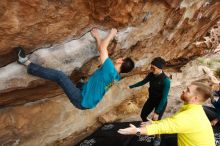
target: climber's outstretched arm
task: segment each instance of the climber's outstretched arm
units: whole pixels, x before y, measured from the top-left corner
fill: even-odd
[[[108,52],[107,48],[110,42],[115,36],[117,32],[117,29],[113,28],[103,40],[101,39],[97,29],[93,29],[91,32],[92,36],[96,39],[97,47],[99,51],[100,55],[101,63],[103,64],[108,57]]]

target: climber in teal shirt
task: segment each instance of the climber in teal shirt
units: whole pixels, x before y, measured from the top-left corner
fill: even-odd
[[[82,91],[82,101],[81,105],[86,108],[90,108],[88,109],[94,108],[97,104],[101,100],[105,93],[114,81],[117,81],[121,79],[119,73],[125,73],[129,72],[134,68],[134,64],[132,60],[129,58],[124,58],[126,59],[121,58],[117,59],[114,64],[112,60],[108,57],[108,52],[107,48],[109,43],[112,38],[116,35],[117,31],[116,29],[112,29],[111,31],[104,40],[101,40],[99,35],[96,29],[95,28],[92,32],[92,36],[96,39],[97,46],[100,53],[100,59],[102,64],[100,68],[96,70],[85,85],[83,86]]]
[[[95,38],[100,55],[101,67],[96,70],[90,78],[87,83],[81,84],[80,83],[80,87],[77,83],[76,85],[61,71],[44,67],[40,65],[33,63],[29,60],[25,54],[24,49],[18,46],[16,49],[18,53],[18,62],[26,66],[27,68],[27,72],[32,75],[36,76],[56,82],[63,90],[73,105],[79,109],[83,110],[87,109],[91,109],[95,107],[100,101],[103,97],[106,92],[113,82],[121,79],[119,72],[120,73],[126,73],[131,71],[134,67],[134,63],[129,57],[125,58],[119,58],[113,62],[109,57],[107,48],[111,40],[116,36],[117,30],[112,28],[111,30],[103,40],[100,36],[97,29],[93,29],[91,33],[94,38]]]
[[[83,107],[92,108],[100,101],[105,93],[113,82],[116,81],[120,80],[121,78],[112,61],[110,58],[107,58],[100,68],[96,70],[92,76],[88,81],[83,87],[82,94],[83,97],[82,104]]]

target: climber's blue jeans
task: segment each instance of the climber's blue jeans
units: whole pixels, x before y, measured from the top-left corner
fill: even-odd
[[[72,104],[79,109],[85,110],[87,108],[82,107],[81,103],[82,99],[82,97],[81,90],[78,88],[76,86],[69,78],[69,77],[62,72],[54,69],[46,68],[36,64],[32,63],[30,63],[27,68],[27,72],[32,75],[36,76],[53,81],[57,83],[63,90],[68,97]]]

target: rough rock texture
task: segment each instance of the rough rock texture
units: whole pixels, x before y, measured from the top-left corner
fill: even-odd
[[[201,43],[205,34],[212,30],[211,26],[217,25],[216,30],[220,30],[217,21],[219,17],[219,7],[220,3],[217,1],[187,1],[167,1],[167,3],[162,2],[140,1],[130,1],[128,4],[123,1],[113,2],[89,1],[88,6],[91,10],[91,17],[94,22],[89,22],[90,27],[86,25],[85,29],[91,28],[95,24],[101,27],[119,26],[119,21],[121,25],[116,40],[112,44],[109,50],[113,59],[115,58],[129,56],[133,57],[136,62],[137,70],[146,71],[146,65],[150,62],[153,57],[158,56],[162,56],[170,63],[175,65],[179,63],[181,65],[185,63],[184,60],[189,61],[192,57],[203,54],[212,49],[219,44],[219,35],[217,35],[217,41],[211,45],[207,43]],[[73,79],[77,80],[76,75],[81,74],[73,72],[74,69],[82,67],[87,61],[88,63],[80,71],[86,76],[91,75],[92,71],[99,65],[97,59],[91,59],[98,56],[94,40],[89,33],[85,33],[77,39],[71,40],[71,37],[78,34],[76,30],[80,32],[86,32],[84,29],[80,30],[81,27],[75,25],[74,29],[68,29],[64,24],[71,23],[70,14],[68,7],[76,7],[75,11],[82,6],[80,15],[84,15],[84,6],[86,2],[79,3],[65,0],[62,4],[57,1],[45,1],[41,2],[33,1],[33,4],[25,1],[10,2],[1,0],[2,6],[9,6],[5,10],[1,18],[9,18],[4,21],[0,21],[1,25],[0,30],[4,32],[4,36],[1,42],[7,39],[8,43],[2,44],[0,50],[0,64],[5,65],[5,61],[16,56],[12,54],[12,47],[20,45],[25,47],[27,52],[34,51],[30,55],[30,60],[48,67],[59,69],[70,75],[72,74]],[[0,102],[1,106],[13,105],[37,100],[42,98],[42,92],[38,92],[33,96],[24,98],[20,96],[31,95],[33,90],[41,91],[44,86],[44,97],[52,97],[59,94],[60,90],[56,86],[49,82],[27,75],[25,68],[15,62],[0,68],[0,93],[1,97]],[[38,10],[42,16],[37,19],[31,20],[37,13],[24,14],[20,16],[19,13],[11,13],[19,8],[30,5]],[[8,34],[8,27],[3,27],[14,17],[18,20],[28,19],[25,24],[22,20],[17,27],[19,33],[15,33]],[[26,29],[27,24],[42,30],[44,22],[34,23],[38,19],[42,21],[49,21],[51,25],[46,25],[45,28],[55,25],[47,38],[47,31],[34,30]],[[57,42],[52,41],[53,46],[48,48],[43,48],[33,51],[38,47],[48,45],[40,39],[56,39]],[[45,14],[54,16],[52,20],[50,16],[45,16],[44,10],[49,11],[52,6],[57,6],[55,10],[50,13]],[[27,33],[30,35],[37,35],[36,39],[31,36],[32,39],[26,43],[28,37],[21,37]],[[59,36],[64,35],[67,29],[74,35],[63,36],[61,40]],[[11,41],[17,41],[12,36],[21,38],[15,46]],[[168,6],[173,3],[178,3],[178,6],[174,9]],[[63,43],[56,45],[54,44],[66,39]],[[106,36],[106,31],[102,31],[102,36]],[[11,48],[3,47],[10,44]],[[57,19],[57,25],[52,22]],[[8,54],[6,59],[2,54]],[[119,9],[123,5],[126,9]],[[107,22],[106,18],[113,18]],[[85,19],[82,16],[75,18]],[[52,85],[54,92],[50,90]],[[10,18],[8,13],[13,14]],[[14,25],[10,25],[12,30]],[[62,29],[58,26],[64,26]],[[116,13],[117,9],[121,10]],[[38,46],[33,43],[37,42]],[[196,45],[199,41],[200,45]],[[212,36],[210,35],[204,38]]]
[[[122,48],[137,45],[150,52],[154,51],[156,49],[158,53],[163,44],[163,50],[170,50],[166,56],[170,58],[171,57],[170,53],[177,49],[176,57],[180,57],[184,53],[188,53],[182,50],[191,50],[191,43],[203,37],[209,28],[215,24],[219,18],[219,1],[215,0],[210,1],[208,0],[182,0],[151,1],[141,0],[135,0],[127,1],[123,0],[119,1],[105,0],[93,0],[89,1],[83,0],[68,0],[62,1],[40,0],[34,0],[30,2],[26,0],[11,1],[3,0],[0,3],[0,47],[0,66],[5,65],[15,60],[15,55],[13,49],[13,47],[20,45],[25,47],[28,52],[32,52],[38,48],[49,46],[59,43],[78,38],[92,28],[92,27],[97,26],[104,28],[115,27],[128,29],[127,36],[131,39],[124,38],[129,44],[122,44]]]
[[[179,92],[192,80],[198,80],[209,77],[214,78],[211,72],[204,74],[208,70],[203,67],[197,67],[198,63],[192,63],[185,69],[181,67],[196,56],[200,56],[220,49],[219,45],[220,15],[220,2],[217,0],[167,0],[163,1],[145,0],[132,0],[128,1],[124,0],[117,1],[109,0],[35,0],[30,1],[26,0],[19,0],[15,1],[1,0],[0,5],[0,122],[0,143],[4,145],[48,145],[58,141],[58,145],[72,144],[90,132],[102,122],[106,122],[125,119],[138,119],[137,113],[139,113],[147,94],[146,88],[131,90],[127,90],[127,85],[140,80],[148,70],[148,64],[155,56],[161,56],[165,58],[169,67],[166,71],[180,71],[176,73],[170,73],[173,78],[172,89],[170,93],[170,97],[177,97]],[[129,56],[135,60],[136,65],[136,69],[118,84],[113,86],[95,110],[81,111],[74,108],[58,86],[52,82],[28,75],[25,67],[16,63],[15,60],[16,56],[13,48],[17,46],[23,46],[28,53],[30,60],[41,65],[61,70],[71,77],[74,82],[78,81],[80,76],[84,76],[89,77],[99,64],[98,59],[98,53],[95,45],[95,41],[91,36],[89,32],[94,27],[99,27],[101,35],[104,38],[110,27],[116,27],[119,31],[115,39],[111,44],[109,48],[110,57],[114,59]],[[175,112],[178,107],[171,107],[167,109],[167,114]],[[70,135],[66,143],[59,140],[64,139]],[[179,104],[180,102],[174,98],[173,102]]]
[[[94,109],[85,111],[74,108],[72,104],[68,100],[65,95],[56,96],[55,98],[46,99],[35,102],[9,108],[5,108],[0,110],[0,119],[1,123],[0,130],[1,128],[0,137],[0,143],[4,145],[20,145],[24,146],[37,145],[44,145],[52,143],[56,140],[62,139],[67,137],[71,134],[74,134],[74,142],[78,142],[80,136],[85,135],[88,130],[85,130],[89,127],[93,127],[97,125],[98,118],[105,113],[110,111],[115,108],[117,108],[120,104],[129,99],[132,94],[131,90],[128,90],[127,85],[132,82],[136,79],[141,80],[136,77],[130,77],[130,80],[123,80],[119,83],[116,83],[107,93],[105,97],[101,103]],[[81,131],[85,131],[82,134]],[[135,92],[138,93],[138,91]]]
[[[24,146],[35,145],[73,145],[89,134],[102,123],[117,121],[121,121],[140,120],[139,114],[142,106],[147,99],[147,85],[139,88],[131,89],[126,88],[128,84],[132,84],[144,78],[144,75],[135,75],[124,79],[120,82],[115,84],[107,93],[101,103],[94,110],[82,111],[75,109],[64,94],[56,97],[22,105],[1,109],[0,112],[1,129],[0,142],[5,145],[20,145]],[[181,105],[179,97],[184,88],[193,81],[204,80],[202,81],[207,81],[214,77],[213,72],[220,64],[219,59],[220,54],[216,54],[216,55],[198,59],[189,63],[185,67],[181,68],[182,72],[167,72],[168,75],[172,75],[172,79],[171,90],[169,94],[169,103],[165,113],[165,117],[175,113]],[[210,70],[208,60],[214,63]]]
[[[104,0],[93,0],[89,1],[85,0],[66,0],[62,1],[52,0],[35,0],[31,1],[25,0],[12,1],[2,0],[0,3],[0,32],[1,42],[0,59],[1,65],[4,65],[14,60],[14,56],[12,50],[13,47],[20,45],[26,47],[27,51],[31,52],[35,50],[44,46],[49,46],[69,40],[71,40],[73,37],[78,38],[92,27],[98,25],[102,27],[123,26],[127,25],[129,23],[136,23],[139,18],[135,16],[139,16],[142,12],[143,14],[142,8],[145,2],[137,0],[126,1],[124,0],[120,1]]]

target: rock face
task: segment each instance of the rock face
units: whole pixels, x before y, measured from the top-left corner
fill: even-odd
[[[161,56],[166,59],[170,67],[180,67],[195,57],[203,55],[210,52],[214,52],[219,45],[220,37],[220,2],[216,0],[170,0],[160,1],[132,0],[128,1],[124,0],[117,1],[111,0],[64,0],[60,1],[54,0],[20,0],[14,1],[0,0],[0,61],[0,128],[0,143],[4,145],[48,145],[70,136],[69,140],[71,144],[75,143],[83,136],[90,131],[89,128],[94,128],[98,126],[100,122],[106,122],[124,119],[136,118],[146,98],[147,92],[146,87],[132,91],[127,89],[127,85],[140,80],[147,71],[148,64],[155,56]],[[99,64],[98,59],[98,54],[95,42],[89,32],[94,27],[98,27],[102,37],[104,38],[110,28],[114,27],[118,28],[118,33],[115,39],[111,44],[109,48],[110,57],[114,59],[127,56],[131,57],[135,60],[136,66],[135,70],[131,73],[122,81],[112,87],[99,105],[94,110],[81,111],[74,108],[63,93],[61,89],[54,83],[40,78],[28,75],[24,66],[15,63],[16,57],[13,47],[20,46],[24,47],[31,61],[47,67],[58,69],[69,75],[74,82],[78,81],[80,76],[84,76],[89,77]],[[173,73],[172,76],[174,77],[176,90],[172,89],[170,95],[174,98],[174,91],[182,90],[181,85],[189,83],[193,77],[204,78],[198,76],[198,72],[203,73],[205,69],[200,69],[193,68],[195,73],[188,75],[188,81],[184,83],[180,81],[187,76]],[[190,66],[195,66],[198,64],[193,64]],[[62,141],[60,145],[65,145]],[[184,72],[183,67],[180,71]]]
[[[0,66],[3,66],[15,60],[15,54],[12,47],[21,46],[25,47],[27,52],[32,52],[36,49],[62,43],[73,39],[77,39],[95,26],[103,28],[117,27],[121,29],[127,29],[126,33],[128,37],[121,38],[122,40],[120,48],[128,48],[132,47],[135,51],[137,47],[150,52],[160,52],[162,49],[165,50],[168,60],[172,55],[168,53],[175,52],[176,57],[180,57],[188,53],[187,50],[192,50],[191,43],[204,37],[209,28],[217,22],[219,14],[219,2],[216,0],[209,1],[205,0],[194,0],[196,1],[184,0],[149,1],[141,0],[130,0],[129,2],[124,0],[118,1],[106,0],[108,1],[93,0],[89,1],[83,0],[78,0],[74,1],[70,0],[60,1],[40,0],[34,0],[30,2],[26,0],[11,1],[3,0],[0,3],[0,36],[1,40],[0,45]]]
[[[0,112],[1,113],[0,118],[1,124],[0,143],[3,145],[20,145],[24,146],[37,145],[44,145],[52,143],[56,140],[64,139],[72,134],[75,134],[73,143],[77,142],[80,136],[85,135],[86,129],[93,126],[97,127],[97,118],[112,109],[119,107],[120,104],[132,95],[131,90],[126,90],[126,86],[129,84],[128,81],[124,80],[119,84],[115,84],[111,89],[106,95],[102,102],[94,109],[85,111],[74,108],[67,98],[63,95],[57,96],[54,98],[47,99],[10,108],[1,109]],[[130,81],[134,81],[135,78],[131,78]],[[120,90],[122,92],[117,92]]]

